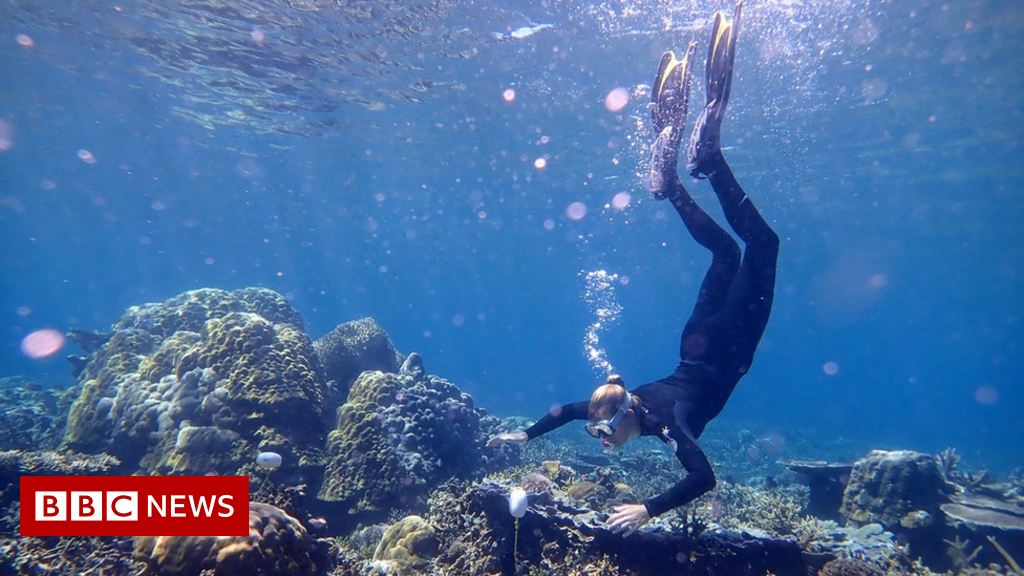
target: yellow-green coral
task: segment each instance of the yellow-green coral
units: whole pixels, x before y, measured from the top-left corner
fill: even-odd
[[[225,390],[229,402],[237,402],[260,412],[259,417],[271,412],[297,420],[303,420],[311,416],[318,418],[323,405],[322,386],[318,379],[317,367],[311,343],[307,336],[290,324],[274,324],[256,314],[246,313],[232,313],[222,318],[211,319],[204,325],[201,344],[191,349],[183,355],[179,364],[179,372],[197,368],[211,368],[221,379],[219,386]]]
[[[380,541],[374,554],[374,560],[391,562],[401,576],[410,576],[427,567],[429,559],[437,552],[438,542],[435,532],[432,526],[419,516],[412,515],[404,518],[386,529]]]
[[[323,378],[309,338],[301,330],[302,318],[281,296],[262,288],[231,292],[208,290],[189,292],[165,302],[130,309],[116,326],[112,338],[91,357],[73,398],[65,440],[66,446],[88,452],[104,451],[121,456],[127,466],[153,474],[244,473],[258,451],[271,449],[284,455],[286,467],[319,464],[318,449],[323,436]]]
[[[343,501],[356,498],[355,510],[379,510],[392,500],[405,477],[401,463],[382,430],[382,410],[394,402],[401,384],[398,379],[377,371],[363,372],[354,384],[347,401],[339,410],[337,428],[328,435],[327,452],[332,456],[325,472],[325,479],[319,497],[329,501]]]

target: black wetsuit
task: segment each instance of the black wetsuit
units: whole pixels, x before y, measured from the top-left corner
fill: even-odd
[[[720,413],[741,377],[747,372],[768,320],[773,299],[779,239],[745,194],[719,151],[709,160],[709,178],[730,225],[746,246],[742,256],[735,240],[695,203],[674,173],[667,195],[694,239],[713,253],[712,263],[703,280],[694,310],[683,331],[680,348],[681,362],[672,375],[630,391],[640,402],[635,408],[639,417],[641,436],[655,435],[674,447],[675,454],[687,472],[686,477],[664,493],[644,503],[650,516],[653,517],[691,501],[715,487],[713,468],[696,442],[709,421]],[[587,420],[589,403],[585,401],[566,405],[544,417],[525,431],[530,440],[574,420]]]

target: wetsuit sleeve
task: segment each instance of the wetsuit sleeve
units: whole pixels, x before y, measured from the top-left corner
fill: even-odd
[[[573,420],[586,420],[588,417],[588,411],[589,401],[583,401],[564,405],[551,411],[533,425],[525,430],[529,439],[533,439],[564,425]]]
[[[687,476],[668,490],[660,495],[651,499],[644,503],[648,513],[652,518],[691,501],[713,489],[717,483],[710,463],[698,444],[683,434],[677,434],[681,439],[673,437],[676,442],[676,456],[687,472]]]

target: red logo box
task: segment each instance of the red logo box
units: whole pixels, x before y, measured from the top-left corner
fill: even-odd
[[[130,476],[21,476],[20,480],[21,500],[20,536],[248,536],[248,512],[249,478],[245,476],[186,476],[164,477]]]

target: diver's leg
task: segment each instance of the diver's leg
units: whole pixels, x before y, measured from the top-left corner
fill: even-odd
[[[734,239],[695,202],[682,184],[677,179],[674,186],[669,188],[669,199],[693,238],[712,253],[712,262],[703,279],[694,309],[684,331],[684,341],[700,322],[719,311],[724,303],[730,286],[733,282],[740,264],[740,250]]]
[[[733,348],[732,361],[742,373],[746,371],[766,326],[773,301],[779,245],[779,239],[738,183],[719,149],[708,159],[708,177],[720,201],[728,222],[745,244],[743,258],[738,271],[729,288],[724,304],[714,324],[729,326],[736,339]]]

